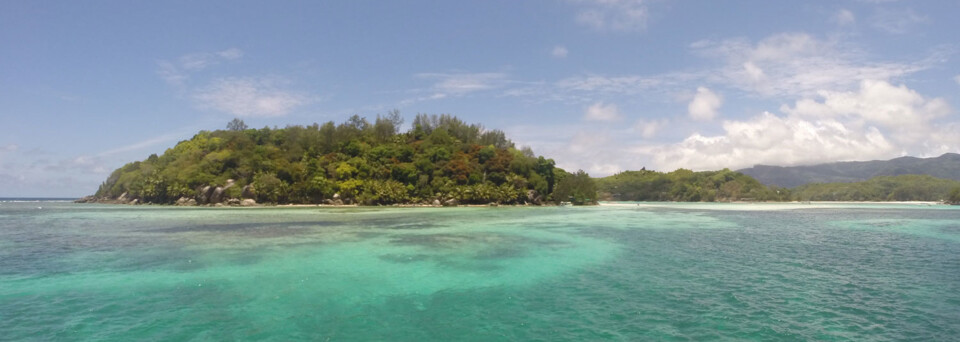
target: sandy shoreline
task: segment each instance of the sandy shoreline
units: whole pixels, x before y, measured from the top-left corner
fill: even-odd
[[[778,210],[848,208],[858,208],[871,207],[875,208],[892,207],[951,207],[948,205],[933,201],[892,201],[888,202],[868,201],[861,202],[853,201],[813,201],[811,202],[601,202],[600,206],[647,208],[665,208],[711,210],[759,211]]]

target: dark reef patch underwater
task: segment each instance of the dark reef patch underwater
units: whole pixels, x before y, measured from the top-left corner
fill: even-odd
[[[708,204],[647,206],[452,208],[194,208],[96,205],[55,202],[3,202],[0,211],[0,340],[403,340],[542,341],[625,340],[955,340],[960,331],[960,208],[945,206],[875,205],[829,205],[817,206]]]

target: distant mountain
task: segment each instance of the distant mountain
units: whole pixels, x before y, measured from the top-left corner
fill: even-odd
[[[938,157],[930,158],[902,157],[884,161],[840,162],[806,166],[783,167],[779,166],[757,165],[751,168],[743,169],[737,171],[755,178],[764,184],[790,188],[812,183],[861,182],[877,176],[894,176],[911,174],[924,175],[953,180],[960,180],[960,154],[952,153],[947,153]]]

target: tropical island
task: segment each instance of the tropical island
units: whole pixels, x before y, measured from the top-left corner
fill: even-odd
[[[371,121],[357,115],[340,124],[329,122],[304,126],[252,129],[239,119],[232,120],[225,130],[203,131],[158,155],[154,154],[142,161],[131,162],[114,171],[93,196],[82,198],[82,202],[200,205],[310,204],[349,204],[372,205],[413,204],[450,206],[464,204],[532,204],[558,203],[589,204],[597,202],[595,183],[582,169],[571,173],[557,167],[552,159],[536,156],[530,148],[518,148],[498,129],[487,130],[480,124],[468,124],[451,115],[416,115],[411,130],[400,132],[403,119],[396,110]]]
[[[686,169],[664,172],[645,170],[621,172],[607,177],[592,178],[584,171],[569,172],[555,166],[555,160],[536,155],[529,147],[519,148],[499,130],[466,123],[454,116],[417,114],[409,131],[400,132],[404,120],[396,110],[370,121],[356,114],[345,122],[253,129],[237,118],[228,123],[226,130],[202,131],[162,153],[127,164],[113,172],[93,196],[84,197],[77,202],[184,205],[245,206],[265,204],[390,205],[454,206],[459,205],[493,205],[596,204],[598,200],[621,201],[733,202],[826,201],[935,201],[960,204],[960,181],[915,174],[882,175],[856,182],[807,183],[789,188],[765,184],[744,172],[759,172],[762,177],[783,181],[783,177],[804,170],[806,178],[814,167],[779,168],[761,167],[738,171],[724,170],[695,172]],[[901,165],[913,160],[897,159],[897,170],[917,170]],[[920,159],[917,163],[929,167],[933,162]],[[862,162],[854,162],[856,170],[863,170]],[[837,172],[837,166],[819,166]],[[942,156],[953,164],[953,155]],[[944,166],[935,169],[943,174]]]

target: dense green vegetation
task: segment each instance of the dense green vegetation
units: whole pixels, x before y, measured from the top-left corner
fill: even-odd
[[[564,174],[560,176],[557,185],[553,194],[553,198],[557,201],[568,201],[574,204],[579,205],[596,203],[598,195],[596,183],[588,174],[579,169],[575,174]]]
[[[908,175],[875,177],[867,181],[850,183],[828,183],[810,184],[790,189],[765,186],[755,179],[745,174],[728,170],[699,172],[681,169],[668,173],[649,171],[626,171],[613,176],[596,179],[601,198],[605,200],[644,201],[735,201],[739,200],[752,201],[942,201],[960,204],[960,182],[923,175]]]
[[[173,203],[182,198],[197,198],[205,186],[223,186],[233,179],[236,185],[225,189],[225,198],[241,198],[244,187],[250,190],[247,195],[262,203],[319,203],[337,197],[347,203],[378,204],[443,202],[447,204],[528,203],[571,201],[581,204],[593,202],[597,198],[592,178],[580,171],[572,175],[555,166],[554,160],[535,155],[529,148],[517,149],[501,130],[486,130],[478,124],[467,124],[454,116],[417,114],[409,131],[399,132],[404,119],[395,111],[371,121],[356,115],[338,125],[333,122],[282,128],[249,129],[242,120],[230,121],[227,130],[201,131],[190,140],[182,141],[159,156],[151,155],[146,160],[130,163],[113,172],[94,195],[99,199],[115,199],[126,193],[125,199],[137,199],[142,203]]]
[[[864,182],[811,184],[798,187],[793,189],[793,195],[795,199],[805,201],[931,201],[950,200],[952,195],[951,189],[960,192],[960,182],[952,180],[937,178],[925,175],[877,176]]]
[[[948,203],[956,205],[960,205],[960,187],[957,187],[953,188],[948,196],[947,201]]]
[[[740,200],[765,201],[786,200],[790,198],[789,192],[785,189],[768,188],[752,177],[726,169],[719,171],[694,172],[686,169],[679,169],[668,173],[644,170],[622,172],[612,176],[597,179],[597,186],[602,198],[606,200],[631,201],[704,201],[708,202],[719,201],[736,201]]]

